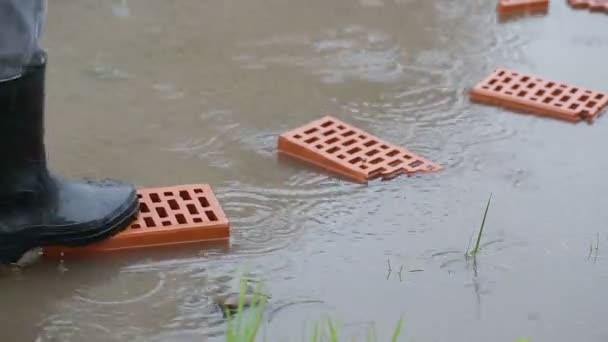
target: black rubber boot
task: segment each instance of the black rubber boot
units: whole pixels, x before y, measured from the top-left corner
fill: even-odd
[[[95,181],[81,180],[69,180],[51,174],[47,168],[44,141],[44,117],[46,60],[42,65],[26,68],[20,77],[5,81],[0,81],[0,263],[11,263],[17,261],[22,254],[33,248],[52,245],[77,246],[91,243],[110,237],[127,227],[134,219],[138,211],[138,200],[136,191],[132,185],[110,180]]]

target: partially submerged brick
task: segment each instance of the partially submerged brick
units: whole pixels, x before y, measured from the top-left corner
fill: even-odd
[[[326,116],[303,126],[281,134],[278,140],[278,148],[279,152],[347,177],[355,181],[363,183],[376,178],[390,179],[401,174],[411,175],[419,172],[424,173],[439,171],[442,167],[404,148],[394,145],[335,118],[330,116]]]
[[[556,118],[572,122],[577,122],[582,120],[593,121],[608,104],[608,93],[587,89],[537,77],[505,69],[497,69],[489,76],[474,87],[470,92],[470,97],[473,101],[500,106],[523,112]]]
[[[509,17],[517,15],[528,14],[536,14],[547,13],[549,5],[549,0],[499,0],[497,7],[497,11],[500,17]]]
[[[230,238],[229,222],[225,215],[210,186],[206,184],[194,184],[168,187],[140,189],[138,193],[140,209],[137,219],[126,229],[113,237],[100,242],[85,246],[77,247],[54,246],[45,248],[44,254],[49,257],[59,257],[78,256],[116,251],[165,246],[171,246],[192,243],[225,240]]]

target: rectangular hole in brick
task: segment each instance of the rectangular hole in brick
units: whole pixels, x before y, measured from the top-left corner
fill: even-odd
[[[344,146],[348,146],[353,144],[357,141],[353,139],[352,139],[350,140],[349,140],[343,143],[342,145]]]
[[[578,92],[579,89],[577,88],[572,88],[570,91],[571,94],[573,94],[577,92]]]
[[[520,91],[517,95],[517,96],[522,97],[524,97],[527,93],[528,92],[521,90],[523,91]]]
[[[340,130],[346,129],[345,128],[345,126],[341,125],[340,124],[337,128]]]
[[[369,163],[373,164],[377,164],[383,161],[384,159],[379,157],[379,158],[374,159]]]
[[[339,160],[340,159],[344,159],[345,157],[345,156],[341,154],[342,155],[338,155]]]
[[[562,107],[562,104],[560,103],[556,103],[555,106],[560,107]]]
[[[161,202],[159,195],[155,193],[151,193],[153,194],[150,194],[150,199],[151,199],[153,203],[157,203]]]
[[[563,84],[560,84],[559,87],[562,88],[567,88],[567,86]]]
[[[297,134],[293,136],[295,139],[299,139],[303,137],[302,136],[298,134]]]
[[[542,101],[542,102],[547,104],[551,102],[553,99],[552,97],[548,97],[546,98]]]
[[[512,95],[514,94],[510,91],[507,91],[506,94],[508,95]]]
[[[492,85],[496,83],[497,81],[497,79],[492,79],[487,83],[490,85]]]
[[[338,141],[339,141],[339,139],[335,137],[330,139],[324,142],[327,144],[332,144]]]
[[[588,100],[589,98],[589,96],[587,95],[581,95],[583,96],[579,97],[579,101],[583,101],[583,102]]]
[[[567,95],[565,95],[559,100],[563,102],[569,101],[571,97]]]
[[[364,135],[359,135],[359,138],[362,139],[366,139],[366,136]]]
[[[210,204],[206,197],[199,197],[198,199],[200,204],[201,204],[202,207],[209,207],[210,205]]]
[[[504,79],[503,83],[507,84],[513,79],[510,77],[508,77]]]
[[[526,82],[530,80],[531,79],[527,76],[525,76],[522,78],[521,79],[522,82]]]
[[[210,211],[205,211],[205,213],[209,220],[213,222],[216,221],[218,221],[218,218],[214,212],[209,210]]]
[[[188,210],[191,215],[198,215],[199,213],[195,205],[193,204],[188,204],[187,206]]]
[[[140,203],[140,211],[143,213],[149,213],[150,211],[150,210],[147,204],[145,203]]]
[[[328,121],[324,123],[321,125],[321,126],[325,128],[331,126],[333,123],[333,121]]]
[[[144,221],[147,227],[156,227],[156,223],[155,222],[152,218],[148,217],[146,217],[145,216]]]
[[[414,168],[419,166],[424,163],[423,162],[419,160],[416,160],[408,164],[410,167],[414,167]]]
[[[568,107],[571,108],[569,109],[576,110],[579,106],[579,104],[578,103],[574,103]]]
[[[197,217],[192,219],[194,220],[193,221],[196,223],[202,223],[203,221],[201,218]]]
[[[535,97],[531,97],[530,100],[535,101],[538,99]]]
[[[156,210],[160,218],[166,218],[168,215],[166,209],[163,207],[156,207]]]
[[[316,128],[312,128],[307,130],[303,133],[307,134],[311,134],[319,130]]]
[[[357,157],[355,158],[354,158],[350,160],[349,161],[350,164],[354,164],[359,162],[363,160],[361,157]]]
[[[536,83],[531,83],[527,85],[527,88],[534,88],[536,85]]]
[[[348,137],[355,134],[355,132],[351,130],[349,131],[348,131],[342,134],[343,137]]]
[[[328,136],[333,134],[337,132],[336,131],[332,129],[333,130],[330,130],[326,132],[323,133],[324,136]]]
[[[504,88],[503,87],[499,85],[500,86],[497,86],[493,89],[496,91],[500,91]]]
[[[393,150],[388,153],[387,154],[388,157],[392,157],[398,154],[399,152],[399,151],[395,149],[396,150]]]
[[[202,189],[198,188],[196,189],[194,189],[194,191],[196,194],[200,194],[204,192]]]
[[[555,84],[554,82],[550,82],[546,84],[545,87],[548,88],[552,88]]]
[[[403,161],[398,159],[396,160],[395,160],[390,163],[389,162],[389,166],[394,167],[403,163]]]
[[[177,214],[175,217],[178,223],[181,224],[186,224],[187,222],[185,216],[182,214]]]
[[[511,87],[512,90],[516,90],[521,86],[519,84],[515,84]]]
[[[181,190],[179,194],[182,199],[185,200],[190,200],[192,199],[188,191],[184,190]]]
[[[592,92],[589,90],[588,90],[583,91],[587,94],[591,94]]]
[[[383,149],[387,149],[390,147],[386,145],[381,145],[380,148]]]
[[[323,145],[319,144],[315,146],[317,149],[322,149],[323,147]]]
[[[364,144],[364,146],[369,147],[373,146],[373,145],[377,144],[377,141],[373,140],[369,141]]]
[[[364,170],[368,168],[368,166],[364,164],[361,164],[359,167]]]
[[[503,76],[505,73],[505,71],[500,71],[498,74],[498,76]]]
[[[412,159],[412,156],[406,154],[402,157],[407,160]]]
[[[557,96],[561,95],[563,91],[561,89],[557,89],[555,90],[551,93],[553,96]]]
[[[600,100],[605,96],[602,94],[597,94],[595,97],[596,100]]]
[[[178,210],[180,209],[179,205],[177,201],[173,199],[172,199],[168,201],[168,203],[171,209],[174,210]]]
[[[595,101],[591,101],[587,103],[586,102],[586,107],[590,108],[594,107],[597,103]]]
[[[172,196],[175,195],[171,192],[164,192],[164,196]]]
[[[143,195],[141,194],[137,194],[137,197],[140,199],[144,198],[143,197]]]
[[[489,87],[487,86],[482,86],[482,89],[489,89]]]
[[[171,222],[169,221],[164,221],[163,220],[162,225],[166,227],[166,226],[170,226],[171,224]]]
[[[310,144],[314,142],[319,140],[319,138],[315,137],[311,137],[313,138],[310,138],[306,140],[305,139],[305,143]]]
[[[540,97],[541,95],[542,97],[545,93],[545,91],[544,90],[538,90],[535,94],[535,95]]]
[[[371,157],[372,156],[378,153],[379,153],[379,151],[375,149],[373,150],[372,150],[366,153],[366,155]]]
[[[328,150],[326,151],[331,154],[332,154],[340,150],[341,149],[337,147],[333,147]]]
[[[131,227],[131,228],[136,229],[138,229],[142,227],[138,224],[133,224]]]
[[[352,155],[353,154],[357,153],[357,152],[361,151],[361,148],[357,147],[356,147],[348,151],[347,152],[347,153]]]

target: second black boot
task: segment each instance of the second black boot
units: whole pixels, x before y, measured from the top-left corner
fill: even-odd
[[[70,180],[51,174],[47,168],[44,140],[45,77],[46,59],[42,65],[26,68],[20,77],[0,82],[0,263],[11,263],[17,261],[22,254],[33,248],[52,245],[79,246],[99,241],[112,236],[127,227],[136,217],[138,210],[138,200],[135,188],[129,184],[111,180],[92,181],[88,180]]]

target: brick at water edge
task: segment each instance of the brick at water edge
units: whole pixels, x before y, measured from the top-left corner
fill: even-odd
[[[527,13],[544,13],[548,11],[549,4],[549,0],[500,0],[497,6],[497,10],[500,16],[508,16]]]
[[[365,183],[369,180],[379,177],[389,179],[402,174],[410,175],[419,172],[423,173],[439,171],[443,168],[437,164],[425,159],[406,149],[392,144],[350,125],[331,116],[326,116],[300,127],[281,134],[278,140],[278,148],[279,152],[300,160],[313,164],[361,183]]]
[[[497,69],[489,76],[474,87],[470,92],[470,97],[473,101],[505,107],[511,109],[560,119],[572,122],[577,122],[582,120],[593,121],[608,104],[608,93],[565,84],[561,82],[550,80],[505,69]]]
[[[142,189],[138,190],[138,196],[140,203],[140,211],[137,218],[128,228],[111,238],[94,244],[80,247],[66,247],[58,246],[45,248],[45,255],[51,257],[94,254],[113,251],[177,245],[190,243],[216,241],[229,239],[230,235],[229,222],[214,194],[210,186],[205,184],[194,184],[168,187]]]

